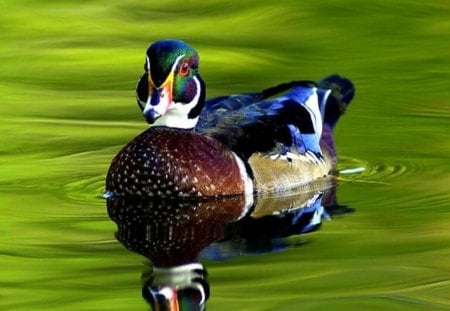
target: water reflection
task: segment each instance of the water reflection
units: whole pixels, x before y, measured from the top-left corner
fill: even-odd
[[[233,197],[209,200],[193,201],[108,198],[107,203],[109,216],[118,226],[116,237],[127,249],[145,256],[151,261],[152,269],[143,272],[143,296],[154,310],[204,310],[206,302],[209,297],[209,287],[206,270],[199,261],[199,257],[206,257],[211,259],[220,260],[247,253],[256,253],[273,252],[286,247],[283,238],[316,230],[320,227],[322,218],[329,217],[329,213],[350,211],[344,207],[337,205],[335,195],[335,185],[328,180],[326,190],[310,189],[288,194],[282,196],[256,197],[254,206],[250,209],[246,207],[244,197]]]

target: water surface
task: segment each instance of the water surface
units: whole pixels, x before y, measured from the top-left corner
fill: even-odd
[[[138,310],[148,308],[141,294],[141,276],[149,267],[148,259],[123,247],[115,238],[116,224],[109,218],[105,201],[102,197],[105,173],[113,156],[126,142],[146,128],[134,99],[135,83],[142,70],[145,49],[150,42],[167,37],[184,39],[198,49],[201,56],[201,73],[208,86],[207,96],[261,89],[280,82],[298,79],[318,79],[335,71],[350,77],[356,85],[357,95],[337,128],[336,137],[341,160],[339,167],[343,172],[337,192],[338,202],[355,211],[323,221],[320,231],[287,237],[280,242],[284,247],[258,255],[246,253],[219,260],[206,257],[200,260],[208,270],[211,293],[207,308],[214,310],[450,310],[450,234],[449,190],[450,178],[448,126],[450,117],[448,82],[449,78],[450,7],[448,3],[425,4],[421,1],[345,1],[250,1],[232,4],[226,1],[189,2],[174,0],[147,4],[136,1],[107,2],[102,0],[83,2],[4,0],[0,6],[2,10],[0,57],[0,212],[0,310]]]

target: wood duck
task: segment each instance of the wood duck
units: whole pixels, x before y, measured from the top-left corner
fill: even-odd
[[[354,96],[354,87],[348,79],[333,74],[317,83],[309,81],[294,81],[278,85],[259,92],[224,96],[205,100],[205,85],[199,73],[199,57],[197,51],[183,41],[177,40],[162,40],[154,43],[147,49],[143,75],[138,81],[136,91],[137,102],[150,127],[127,144],[113,159],[106,178],[107,195],[172,198],[185,197],[213,197],[237,195],[244,195],[251,203],[255,194],[277,192],[300,187],[319,181],[334,173],[337,157],[333,137],[333,127]]]

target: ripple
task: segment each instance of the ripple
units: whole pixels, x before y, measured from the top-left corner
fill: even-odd
[[[339,180],[345,182],[373,183],[378,184],[384,184],[388,185],[392,179],[408,175],[417,171],[419,167],[408,162],[404,161],[387,162],[383,163],[381,162],[374,163],[365,160],[352,157],[342,156],[338,165],[339,171]],[[67,183],[63,186],[65,198],[78,202],[93,202],[91,201],[104,198],[105,175],[103,174],[92,176],[77,176],[78,178]]]
[[[352,182],[388,185],[392,183],[394,179],[409,175],[421,170],[422,168],[416,164],[406,161],[400,161],[372,162],[368,160],[345,156],[341,156],[339,160],[339,180],[342,182]],[[65,198],[77,202],[90,203],[104,197],[105,178],[106,170],[91,176],[75,174],[62,186]],[[96,158],[96,162],[106,163],[105,161],[110,160],[110,155],[105,155],[104,151],[100,153],[96,152],[88,152],[82,155],[69,155],[78,159],[88,157],[92,160],[92,156]]]
[[[105,179],[104,175],[100,175],[87,178],[84,178],[70,182],[64,185],[65,195],[66,198],[74,201],[81,202],[90,202],[90,203],[94,200],[103,199],[103,196],[105,184]]]
[[[389,184],[390,179],[396,178],[416,172],[419,168],[418,166],[406,161],[384,162],[378,162],[374,163],[360,159],[351,157],[341,156],[340,161],[338,166],[339,170],[339,179],[343,181],[385,184]]]
[[[108,147],[92,151],[88,151],[80,153],[72,154],[59,157],[59,159],[70,158],[70,162],[76,163],[76,172],[73,171],[74,167],[70,169],[71,174],[65,178],[63,183],[60,187],[64,199],[78,203],[87,203],[91,204],[97,202],[103,204],[103,195],[105,187],[105,176],[113,154],[114,154],[116,147]],[[61,161],[66,162],[67,160]]]

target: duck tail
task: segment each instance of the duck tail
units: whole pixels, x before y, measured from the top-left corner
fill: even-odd
[[[337,74],[333,74],[324,78],[318,82],[318,91],[320,108],[323,118],[323,122],[333,129],[340,117],[346,110],[355,94],[355,89],[353,83],[348,79]]]

